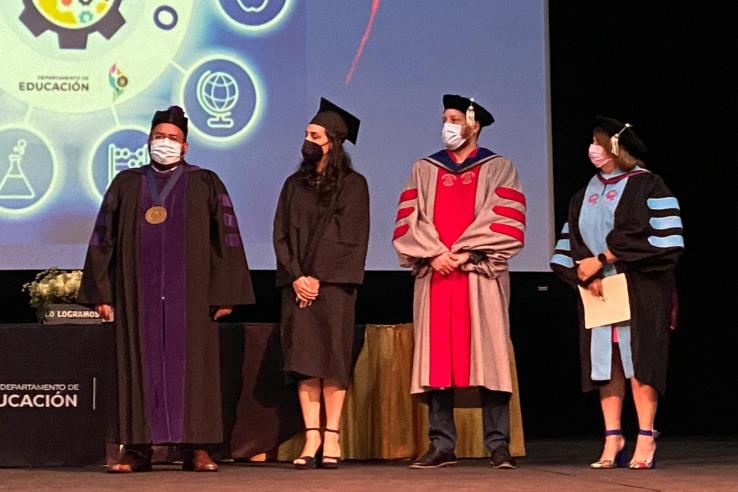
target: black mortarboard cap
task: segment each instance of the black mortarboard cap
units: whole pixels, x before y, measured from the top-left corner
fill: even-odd
[[[475,120],[479,122],[480,127],[488,126],[495,122],[494,118],[490,112],[476,102],[469,100],[471,99],[458,95],[447,94],[443,96],[443,103],[444,109],[456,109],[465,114],[470,104],[472,104],[475,112]]]
[[[164,123],[170,123],[181,129],[186,138],[188,131],[188,118],[185,116],[184,111],[181,107],[174,105],[165,110],[156,112],[152,120],[151,126],[152,130],[156,125]]]
[[[599,130],[605,133],[609,137],[611,137],[620,131],[624,127],[624,123],[616,119],[604,116],[599,115],[595,117],[593,125],[593,130]]]
[[[647,149],[645,144],[634,131],[633,127],[616,119],[597,115],[593,125],[593,130],[600,130],[607,134],[611,138],[617,135],[617,145],[625,148],[628,153],[637,159],[642,160],[646,157]]]
[[[321,98],[319,110],[310,122],[312,124],[316,124],[325,128],[342,140],[348,140],[354,144],[356,144],[360,124],[360,120],[342,108],[324,98]]]

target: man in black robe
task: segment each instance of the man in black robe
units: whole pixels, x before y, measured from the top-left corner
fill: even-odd
[[[233,306],[254,303],[251,280],[232,203],[224,185],[215,173],[184,162],[188,121],[180,107],[173,106],[154,115],[149,136],[150,165],[124,171],[117,175],[106,192],[90,239],[78,301],[95,307],[105,319],[114,319],[117,363],[118,405],[112,440],[125,444],[125,452],[110,471],[121,473],[151,470],[151,444],[182,444],[186,454],[183,470],[218,471],[205,448],[207,444],[222,442],[222,426],[219,363],[219,333],[215,320],[231,313]]]

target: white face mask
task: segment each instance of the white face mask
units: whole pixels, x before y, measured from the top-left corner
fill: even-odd
[[[448,123],[444,123],[442,130],[442,139],[445,147],[451,150],[455,150],[462,146],[467,140],[461,136],[462,126],[457,124]]]
[[[171,165],[181,160],[182,156],[182,145],[178,142],[166,138],[152,140],[150,146],[150,157],[155,162],[162,165]]]

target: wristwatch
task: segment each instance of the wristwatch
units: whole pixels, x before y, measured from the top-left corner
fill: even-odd
[[[608,264],[608,261],[606,255],[603,253],[601,253],[597,255],[597,258],[598,260],[603,266]]]

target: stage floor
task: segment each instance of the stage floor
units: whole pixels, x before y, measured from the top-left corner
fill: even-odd
[[[242,464],[223,464],[219,473],[182,473],[176,465],[158,465],[153,472],[123,476],[105,474],[105,467],[89,467],[81,469],[0,469],[0,490],[33,490],[158,491],[213,490],[298,491],[338,490],[342,492],[380,490],[387,492],[432,490],[438,492],[449,490],[583,491],[658,490],[679,491],[683,490],[738,491],[738,439],[696,439],[664,439],[660,441],[658,468],[650,471],[614,470],[590,470],[587,465],[598,454],[600,442],[595,440],[536,440],[527,442],[528,457],[518,460],[518,470],[492,470],[486,460],[462,460],[457,466],[434,470],[409,470],[406,462],[347,462],[338,471],[328,470],[295,471],[288,463]]]

